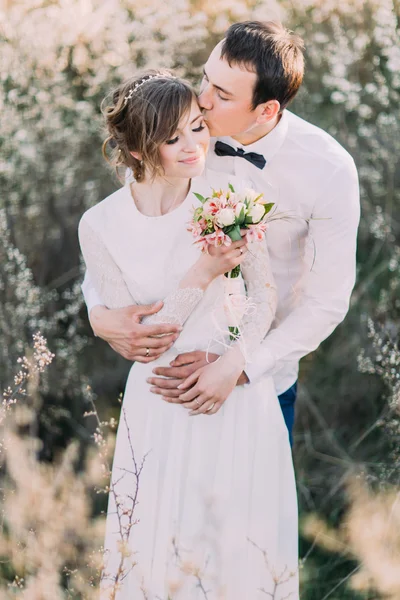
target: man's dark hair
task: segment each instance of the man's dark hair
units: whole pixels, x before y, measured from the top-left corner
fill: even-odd
[[[272,100],[278,100],[282,111],[295,96],[302,82],[304,73],[304,44],[301,38],[283,27],[280,23],[271,21],[267,22],[249,21],[233,24],[228,30],[222,45],[221,58],[226,59],[230,66],[236,64],[257,73],[257,81],[253,91],[252,106],[254,110],[259,104]]]

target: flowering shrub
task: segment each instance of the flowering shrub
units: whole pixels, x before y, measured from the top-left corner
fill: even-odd
[[[171,66],[197,84],[207,55],[233,20],[281,17],[287,25],[304,37],[306,44],[306,79],[292,110],[334,135],[354,156],[360,173],[362,212],[359,239],[359,273],[349,315],[332,337],[312,356],[303,361],[295,449],[302,515],[317,511],[335,527],[347,504],[344,480],[361,463],[366,482],[380,489],[397,483],[400,469],[398,416],[400,300],[400,227],[399,223],[400,89],[399,3],[395,0],[279,0],[180,0],[162,4],[157,0],[56,0],[17,0],[2,3],[1,13],[0,170],[0,325],[0,383],[6,388],[17,361],[38,329],[47,338],[55,358],[36,388],[35,424],[44,442],[42,454],[51,458],[55,447],[72,435],[86,444],[91,436],[81,417],[86,407],[88,377],[104,397],[115,397],[127,369],[99,342],[92,344],[78,282],[82,277],[76,232],[79,215],[118,186],[101,157],[102,128],[99,103],[115,84],[139,68]],[[339,583],[337,598],[363,598],[369,585],[384,593],[396,588],[373,571],[369,554],[355,592],[346,587],[353,565],[340,544],[326,550],[337,553],[334,559],[319,554],[305,536],[302,543],[305,600],[323,598]],[[352,558],[361,555],[360,546],[351,536]],[[323,560],[324,578],[312,576]],[[360,492],[361,502],[379,511],[379,501],[371,505]],[[350,499],[358,507],[353,492]]]

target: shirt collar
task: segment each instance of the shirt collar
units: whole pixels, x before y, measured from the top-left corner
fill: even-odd
[[[228,144],[235,148],[243,148],[245,152],[254,152],[263,155],[267,162],[268,163],[279,150],[283,144],[287,134],[289,117],[286,110],[284,110],[279,122],[274,129],[262,138],[251,144],[243,146],[231,137],[225,136],[213,139],[214,143],[218,140]]]

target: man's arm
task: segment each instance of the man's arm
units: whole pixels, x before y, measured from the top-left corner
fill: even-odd
[[[90,320],[94,333],[109,343],[113,349],[129,360],[148,362],[157,358],[172,346],[187,319],[202,297],[204,291],[212,280],[216,277],[240,264],[244,258],[247,248],[245,239],[234,242],[229,247],[213,248],[209,254],[202,254],[182,278],[177,289],[173,290],[163,301],[150,306],[136,306],[120,270],[96,230],[82,217],[79,226],[79,237],[82,251],[88,271],[83,286],[83,291],[88,307]],[[89,274],[94,275],[92,284]]]
[[[309,241],[307,253],[308,271],[305,275],[300,288],[293,292],[299,295],[297,305],[277,327],[268,334],[250,363],[247,364],[237,383],[239,385],[255,381],[264,374],[273,374],[287,362],[297,360],[316,349],[324,339],[328,337],[345,316],[348,309],[351,292],[354,286],[356,270],[356,242],[360,211],[358,177],[354,163],[350,158],[342,167],[336,170],[326,184],[323,196],[317,199],[309,227]],[[177,385],[206,363],[205,353],[200,350],[178,356],[169,367],[157,367],[154,371],[154,376],[149,380],[153,392],[162,396],[172,402],[179,402],[180,390],[175,389]],[[208,362],[218,359],[218,355],[208,355]]]
[[[140,322],[143,317],[159,312],[163,306],[163,302],[158,302],[152,305],[139,306],[134,304],[121,308],[108,309],[103,303],[95,287],[87,269],[82,286],[82,290],[88,311],[89,319],[94,334],[109,343],[114,350],[128,360],[147,363],[156,359],[169,349],[177,339],[182,328],[176,324],[165,324],[145,325]],[[146,357],[148,347],[151,355]]]
[[[309,265],[299,289],[293,292],[298,294],[298,301],[295,307],[279,325],[267,335],[252,363],[246,364],[245,371],[251,383],[264,374],[273,374],[287,362],[296,361],[316,349],[323,340],[327,338],[344,318],[348,310],[351,292],[354,286],[356,273],[356,242],[360,213],[358,177],[354,162],[349,160],[334,172],[326,184],[323,196],[317,199],[309,226],[309,236],[306,250],[305,263]]]

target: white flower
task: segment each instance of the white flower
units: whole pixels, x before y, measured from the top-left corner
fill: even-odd
[[[250,208],[249,213],[250,217],[251,215],[252,221],[253,223],[257,223],[261,220],[264,215],[265,209],[263,205],[261,204],[255,204]]]
[[[253,204],[255,200],[259,195],[260,197],[260,193],[251,188],[246,188],[240,193],[240,197],[247,200],[250,204]]]
[[[235,214],[232,208],[225,208],[221,209],[218,215],[218,220],[217,218],[218,225],[222,227],[232,225],[235,221]]]
[[[235,207],[235,216],[238,217],[239,217],[240,214],[242,209],[244,209],[246,215],[246,208],[247,210],[246,204],[242,202],[238,202]]]

